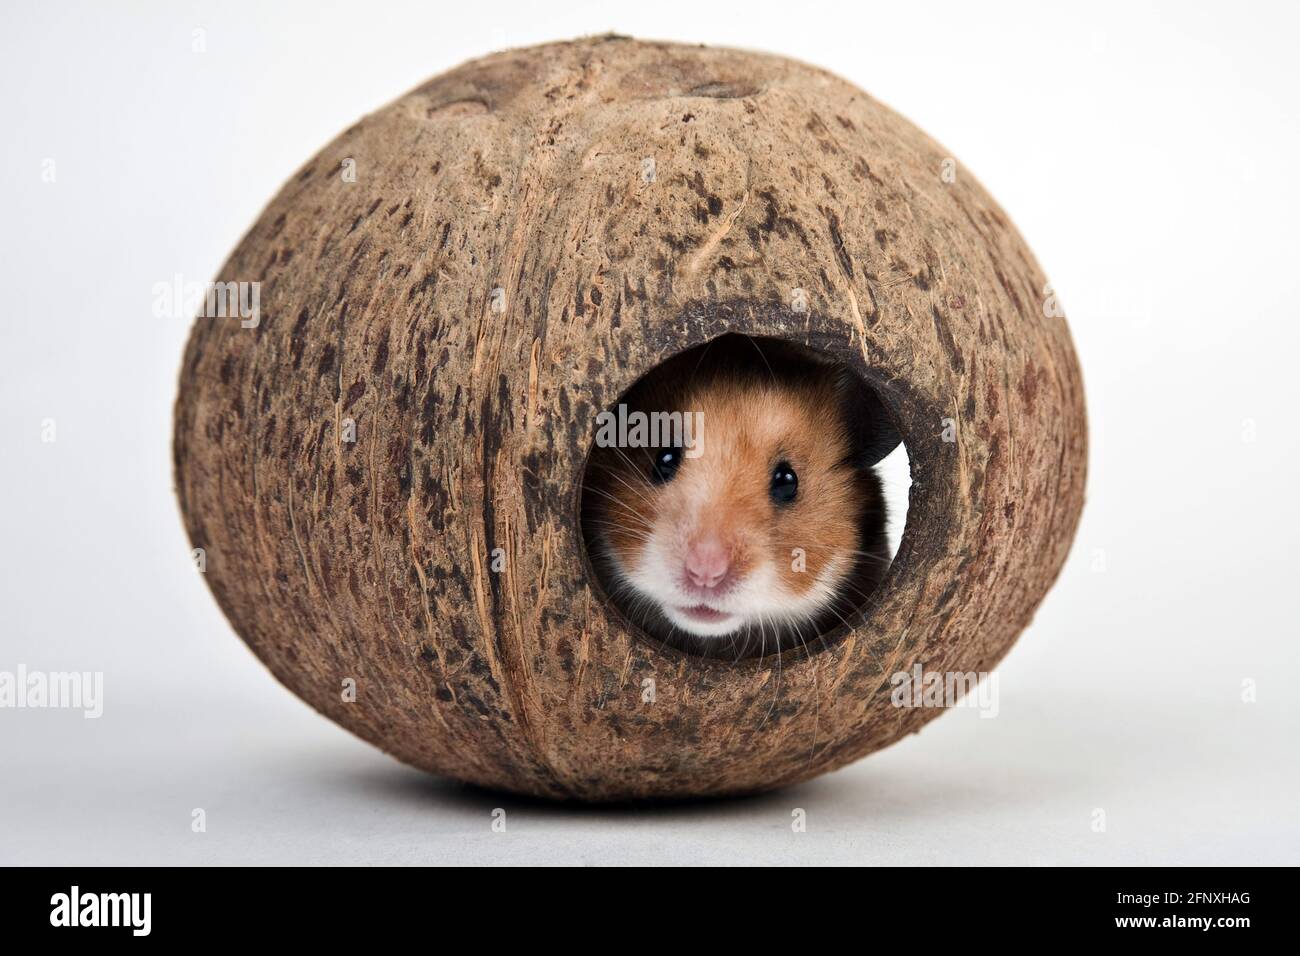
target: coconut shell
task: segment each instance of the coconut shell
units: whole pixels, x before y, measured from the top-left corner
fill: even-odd
[[[834,769],[916,731],[941,710],[894,706],[892,676],[905,671],[988,672],[1025,627],[1065,560],[1083,503],[1087,436],[1081,376],[1067,327],[1038,265],[1006,215],[948,152],[904,119],[831,73],[786,59],[746,52],[603,37],[498,53],[440,75],[345,131],[291,178],[238,245],[217,280],[261,283],[258,323],[200,316],[186,348],[175,418],[175,477],[188,534],[206,556],[205,579],[234,629],[282,683],[330,719],[410,765],[480,785],[547,797],[605,800],[751,792],[785,785]],[[867,377],[895,417],[910,456],[913,481],[903,545],[867,616],[806,653],[732,661],[700,658],[657,644],[628,624],[595,583],[580,531],[578,496],[599,413],[666,357],[729,331],[776,337],[831,353]]]

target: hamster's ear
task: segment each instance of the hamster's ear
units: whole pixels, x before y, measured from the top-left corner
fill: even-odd
[[[842,368],[836,373],[835,386],[845,414],[845,421],[852,430],[853,448],[852,453],[855,466],[862,469],[873,466],[890,454],[901,443],[901,437],[887,409],[874,392],[852,371]]]

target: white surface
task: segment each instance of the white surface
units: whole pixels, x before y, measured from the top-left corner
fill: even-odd
[[[444,782],[398,764],[305,709],[263,673],[235,698],[169,695],[144,701],[106,699],[105,717],[93,722],[67,712],[20,711],[5,718],[25,743],[5,746],[0,790],[0,863],[107,864],[629,863],[1086,864],[1115,863],[1295,863],[1294,770],[1260,765],[1261,757],[1286,759],[1296,750],[1269,708],[1203,701],[1193,717],[1176,694],[1153,700],[1143,687],[1128,687],[1098,708],[1088,695],[1066,699],[1028,684],[1034,669],[1010,663],[1002,674],[1001,714],[984,720],[973,710],[956,710],[896,747],[805,785],[756,798],[619,809],[561,807]],[[1092,811],[1106,810],[1106,832],[1092,832]],[[191,832],[191,813],[205,811],[207,832]],[[794,810],[806,811],[807,831],[792,832]],[[493,832],[493,810],[505,810],[505,832]]]
[[[9,3],[1,36],[0,267],[6,295],[0,334],[0,669],[104,671],[106,701],[99,721],[60,710],[0,710],[0,863],[274,862],[1025,862],[1300,862],[1296,614],[1296,398],[1300,109],[1294,5],[1187,4],[1087,4],[1068,14],[1038,5],[902,4],[234,4],[44,4]],[[894,748],[804,787],[753,800],[627,811],[559,809],[441,783],[400,767],[308,710],[274,682],[231,633],[190,563],[170,489],[170,411],[187,321],[152,316],[152,286],[175,276],[206,282],[282,180],[342,128],[432,74],[495,48],[603,31],[767,49],[815,62],[856,82],[938,137],[998,198],[1028,238],[1068,311],[1085,372],[1093,431],[1089,506],[1063,577],[1001,671],[998,717],[959,709]],[[506,833],[490,831],[492,808],[507,809]],[[807,810],[807,833],[790,832],[795,807]],[[208,832],[190,832],[191,810],[202,807]],[[57,420],[57,442],[40,442],[45,418]],[[191,52],[192,29],[205,29],[206,53]],[[1257,703],[1241,701],[1245,679],[1257,680]],[[41,181],[44,159],[55,159],[56,182]],[[1106,811],[1106,832],[1092,832],[1095,809]]]

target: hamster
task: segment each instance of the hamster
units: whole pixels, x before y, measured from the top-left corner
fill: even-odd
[[[878,399],[858,376],[832,360],[790,343],[732,334],[674,357],[631,388],[619,414],[682,421],[672,438],[649,431],[660,442],[597,442],[589,461],[583,491],[583,528],[595,569],[611,598],[631,620],[664,642],[703,656],[753,656],[806,646],[857,613],[890,566],[882,485],[872,467],[899,443],[898,434]]]

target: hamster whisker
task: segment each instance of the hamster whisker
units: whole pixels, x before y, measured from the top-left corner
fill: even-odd
[[[618,505],[629,514],[644,522],[644,520],[639,513],[627,506],[625,502],[617,496],[598,488],[592,488],[586,489],[590,493],[596,494]]]
[[[598,489],[590,489],[594,494],[598,494],[620,506],[620,514],[614,516],[627,516],[631,521],[623,520],[619,522],[605,518],[588,518],[588,524],[597,524],[602,523],[613,528],[622,527],[626,523],[632,524],[639,528],[649,528],[650,524],[640,512],[630,508],[611,494]]]
[[[608,468],[608,473],[637,497],[641,501],[647,504],[652,504],[652,500],[648,492],[652,487],[647,479],[642,481],[639,487],[626,480],[621,469]]]
[[[645,468],[639,467],[637,463],[632,460],[623,449],[617,446],[611,446],[611,450],[621,458],[629,467],[633,473],[641,477],[643,485],[650,488],[651,484],[645,473]],[[653,458],[648,448],[639,449],[645,458],[644,466],[648,466],[653,465]]]
[[[591,522],[592,525],[603,531],[610,532],[618,532],[642,541],[648,542],[652,541],[654,537],[652,532],[634,528],[628,528],[627,526],[614,523],[603,523]]]
[[[830,547],[824,548],[811,548],[805,547],[805,551],[830,551],[837,555],[844,555],[861,557],[876,561],[884,565],[888,565],[892,564],[893,558],[883,557],[878,553],[858,549],[848,549],[838,550]]]
[[[741,336],[751,345],[760,358],[767,369],[770,377],[773,383],[777,383],[778,379],[776,374],[766,356],[752,336],[746,335]]]

